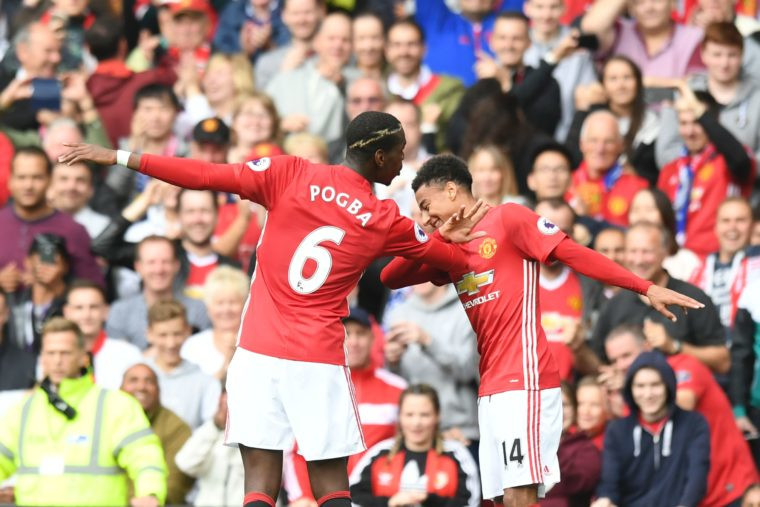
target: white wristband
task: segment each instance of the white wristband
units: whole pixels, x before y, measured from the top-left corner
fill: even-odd
[[[129,158],[131,154],[131,152],[123,150],[117,150],[116,155],[116,164],[124,166],[128,166]]]

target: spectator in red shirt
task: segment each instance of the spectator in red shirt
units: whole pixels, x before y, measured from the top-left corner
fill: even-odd
[[[385,507],[418,506],[435,507],[442,506],[475,507],[480,505],[481,498],[477,467],[471,455],[461,442],[445,439],[439,431],[440,405],[436,391],[428,385],[418,384],[409,387],[402,394],[400,401],[399,429],[395,437],[380,442],[368,450],[356,466],[350,478],[352,499],[355,504],[367,507]]]
[[[667,356],[667,362],[675,371],[677,383],[676,404],[684,410],[694,410],[700,413],[706,418],[710,431],[710,467],[707,492],[700,505],[704,506],[731,505],[741,498],[743,492],[752,484],[757,481],[758,477],[749,448],[735,422],[732,413],[730,402],[708,368],[691,356],[680,353]],[[622,326],[610,332],[605,343],[606,353],[620,378],[620,386],[628,369],[639,354],[651,348],[639,326]]]
[[[356,393],[356,400],[367,448],[394,436],[398,419],[398,408],[400,397],[407,384],[404,379],[384,369],[372,366],[371,355],[374,339],[369,314],[361,308],[353,307],[344,322],[346,337],[347,363],[350,369],[352,382]],[[294,503],[316,505],[310,486],[305,462],[302,456],[293,452],[286,456],[284,483],[290,505]],[[359,453],[349,457],[347,469],[350,475],[364,453]]]
[[[610,111],[596,111],[587,117],[581,130],[580,147],[583,157],[583,161],[573,174],[571,188],[565,196],[579,215],[586,215],[598,220],[605,220],[613,224],[626,226],[629,205],[634,195],[638,190],[648,187],[647,181],[636,175],[632,168],[620,159],[624,149],[623,139],[620,134],[617,118]]]
[[[538,501],[541,507],[584,507],[589,505],[594,490],[599,480],[601,468],[601,453],[583,432],[577,431],[576,424],[577,401],[572,387],[566,383],[562,383],[563,431],[558,452],[561,482],[550,489],[543,500]]]
[[[676,217],[676,240],[682,245],[703,256],[720,249],[715,233],[716,213],[719,205],[726,197],[741,194],[748,197],[752,189],[755,167],[753,158],[737,139],[721,126],[717,118],[714,99],[706,92],[693,92],[685,85],[680,88],[682,97],[676,103],[679,119],[679,131],[685,146],[686,154],[663,167],[658,180],[658,187],[665,192],[672,201]]]
[[[540,263],[539,288],[539,296],[541,312],[541,324],[546,334],[550,351],[559,369],[560,378],[566,382],[572,379],[574,364],[573,352],[569,345],[577,332],[584,312],[584,299],[579,275],[560,262],[555,260],[548,264]],[[555,225],[568,236],[572,237],[575,214],[571,207],[562,200],[543,200],[536,205],[535,212]]]

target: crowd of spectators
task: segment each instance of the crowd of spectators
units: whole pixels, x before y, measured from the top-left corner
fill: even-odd
[[[255,248],[265,222],[265,209],[235,196],[181,189],[124,168],[57,164],[65,143],[88,142],[136,152],[232,163],[290,153],[316,163],[342,163],[346,123],[365,110],[384,110],[400,119],[406,134],[403,169],[390,186],[375,185],[378,196],[395,200],[402,214],[421,221],[410,183],[426,158],[449,151],[468,161],[475,195],[494,206],[510,201],[531,207],[580,243],[595,249],[643,278],[690,296],[707,305],[669,322],[633,293],[604,286],[557,263],[540,267],[541,321],[563,381],[564,430],[559,452],[562,481],[549,489],[544,506],[760,506],[760,87],[760,3],[747,0],[4,0],[0,8],[0,481],[0,502],[96,504],[81,491],[89,473],[109,477],[101,492],[117,504],[239,505],[244,497],[242,463],[236,450],[222,446],[227,413],[224,382],[256,262]],[[426,284],[391,292],[379,284],[380,260],[368,269],[348,303],[346,351],[369,452],[348,460],[354,503],[367,506],[478,506],[477,344],[455,287]],[[282,505],[316,507],[296,441],[284,460]],[[64,429],[90,412],[96,438],[117,438],[101,461],[89,435],[46,429],[50,416]],[[33,475],[60,477],[36,489]],[[33,447],[18,443],[44,433]],[[59,412],[43,414],[45,398]],[[658,414],[668,414],[665,424],[651,424]]]

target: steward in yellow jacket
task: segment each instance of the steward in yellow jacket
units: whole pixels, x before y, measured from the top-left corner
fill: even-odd
[[[20,404],[6,413],[0,423],[0,482],[16,473],[15,500],[19,505],[94,506],[133,506],[148,507],[162,505],[166,495],[166,466],[160,442],[152,431],[142,408],[134,398],[123,392],[102,389],[94,384],[91,375],[86,373],[87,356],[82,335],[76,324],[61,318],[53,318],[43,328],[41,358],[45,380]],[[134,484],[134,498],[128,499],[128,480]]]

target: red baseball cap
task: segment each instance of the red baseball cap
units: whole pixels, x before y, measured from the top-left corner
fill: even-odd
[[[191,12],[197,12],[203,14],[208,15],[212,12],[211,6],[208,0],[175,0],[164,2],[168,6],[173,16],[176,16],[182,13]]]

